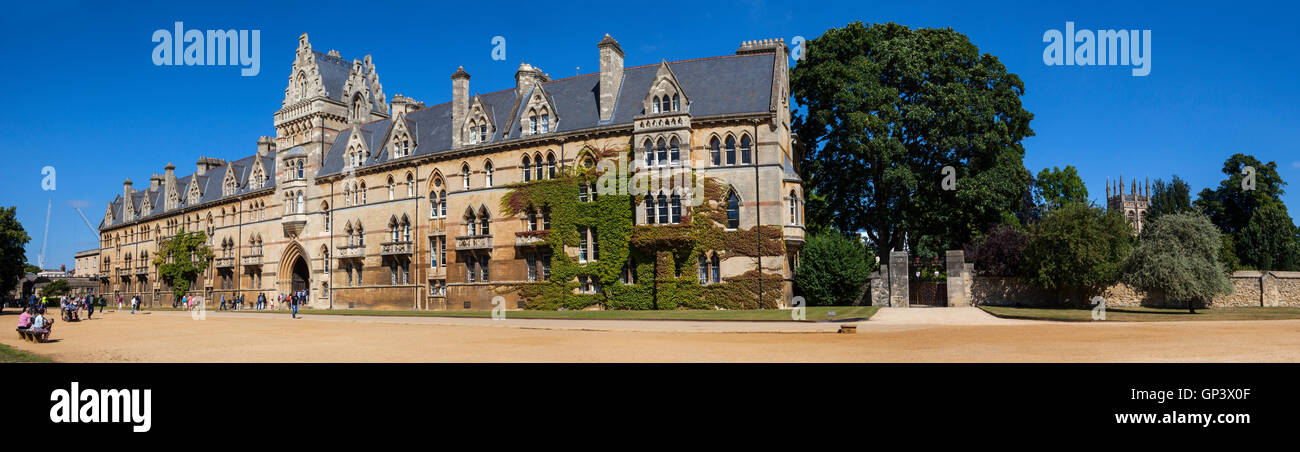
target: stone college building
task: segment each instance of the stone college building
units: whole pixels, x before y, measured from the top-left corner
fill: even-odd
[[[450,72],[451,102],[430,106],[398,94],[388,99],[371,58],[344,60],[337,51],[319,52],[301,35],[280,110],[274,113],[275,136],[258,138],[254,154],[234,160],[200,156],[191,174],[180,176],[172,163],[139,187],[127,178],[121,194],[109,203],[100,229],[99,293],[123,298],[139,295],[147,305],[169,305],[174,301],[170,285],[160,280],[155,258],[163,242],[181,231],[203,231],[215,256],[189,291],[213,301],[243,294],[247,300],[307,289],[312,309],[466,309],[733,309],[789,307],[794,266],[803,240],[803,196],[790,129],[787,46],[780,40],[746,41],[731,55],[624,68],[624,51],[609,34],[597,43],[600,72],[555,80],[526,62],[517,68],[514,87],[481,95],[470,88],[471,76],[463,67]]]

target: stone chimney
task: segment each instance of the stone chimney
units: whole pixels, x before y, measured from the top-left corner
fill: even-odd
[[[419,110],[425,107],[424,104],[401,94],[397,94],[391,102],[390,116],[394,116],[399,113],[406,114]]]
[[[273,137],[264,136],[260,136],[257,142],[257,157],[265,157],[269,154],[275,151],[276,147]]]
[[[221,166],[225,162],[222,160],[217,158],[207,157],[200,157],[196,164],[196,176],[204,176],[209,169],[215,168]]]
[[[154,190],[158,189],[161,185],[163,178],[162,176],[155,173],[151,175],[150,181],[150,185],[149,189]]]
[[[516,96],[520,97],[526,95],[535,85],[549,81],[549,77],[539,69],[527,63],[521,63],[515,75],[516,83]]]
[[[470,76],[461,66],[451,75],[452,83],[452,109],[451,113],[452,121],[452,147],[455,148],[462,146],[462,129],[467,116],[468,104],[468,96]]]
[[[599,103],[600,121],[606,121],[612,119],[615,103],[623,80],[624,62],[624,53],[618,42],[607,33],[598,44],[599,54]]]
[[[129,199],[133,191],[133,182],[128,177],[123,184],[123,199]]]

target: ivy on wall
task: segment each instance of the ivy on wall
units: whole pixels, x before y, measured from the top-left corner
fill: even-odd
[[[525,232],[518,235],[543,238],[538,250],[549,250],[551,257],[551,276],[543,281],[517,284],[505,290],[517,292],[527,309],[585,309],[599,304],[607,309],[739,309],[776,308],[781,301],[783,277],[776,273],[760,273],[756,268],[714,284],[699,284],[697,258],[713,251],[722,261],[730,257],[783,256],[786,251],[780,226],[760,226],[738,230],[724,230],[726,188],[715,179],[704,179],[703,203],[685,207],[680,224],[634,226],[635,209],[644,207],[641,199],[626,194],[625,179],[604,176],[613,171],[625,174],[630,156],[629,149],[587,147],[581,152],[577,164],[550,179],[512,184],[502,202],[502,213],[513,217],[534,209],[550,208],[550,232]],[[581,228],[593,228],[597,233],[598,260],[581,262],[565,253],[565,247],[579,247]],[[600,192],[593,201],[579,201],[580,185],[597,184]],[[581,275],[599,282],[599,293],[579,293]],[[633,281],[624,284],[620,279],[631,257]],[[594,163],[590,168],[581,163],[589,156]]]

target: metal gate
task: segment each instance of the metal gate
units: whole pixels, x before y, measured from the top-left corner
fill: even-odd
[[[944,263],[942,258],[936,257],[928,260],[924,260],[918,257],[909,266],[909,305],[947,307],[947,286],[943,271]]]

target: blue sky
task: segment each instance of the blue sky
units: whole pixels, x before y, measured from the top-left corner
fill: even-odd
[[[639,2],[559,3],[460,2],[468,7],[426,2],[398,6],[388,2],[212,2],[211,6],[134,3],[118,5],[53,0],[10,5],[1,19],[0,55],[8,63],[0,74],[9,100],[0,112],[0,181],[0,205],[15,205],[29,234],[28,261],[35,263],[45,237],[45,209],[53,200],[45,267],[72,266],[75,251],[96,247],[97,239],[72,207],[78,204],[95,226],[127,176],[140,188],[169,161],[187,175],[200,155],[231,159],[253,154],[258,135],[273,135],[272,115],[280,107],[299,33],[308,32],[315,49],[338,49],[347,60],[372,54],[388,98],[399,93],[432,105],[450,100],[450,74],[461,64],[472,74],[471,90],[484,93],[513,87],[513,73],[521,61],[536,65],[556,78],[597,71],[596,42],[608,32],[621,42],[629,66],[732,53],[743,39],[813,37],[852,21],[899,23],[915,27],[950,27],[968,36],[982,51],[995,55],[1026,83],[1025,108],[1035,114],[1025,164],[1033,172],[1052,166],[1076,165],[1096,201],[1104,197],[1106,178],[1167,178],[1175,173],[1189,181],[1195,191],[1218,184],[1222,162],[1235,151],[1277,162],[1284,180],[1300,183],[1300,146],[1294,136],[1300,122],[1296,7],[1282,3],[1118,2],[862,2],[656,2],[658,15],[647,15]],[[160,67],[152,65],[153,30],[170,28],[179,20],[191,29],[261,29],[261,73],[243,78],[234,67]],[[1132,77],[1127,67],[1048,67],[1042,62],[1044,31],[1063,28],[1072,20],[1078,29],[1152,29],[1152,70],[1148,77]],[[491,60],[492,37],[506,37],[506,61]],[[42,167],[56,168],[57,189],[42,191]],[[1284,199],[1296,215],[1300,192],[1294,185]]]

